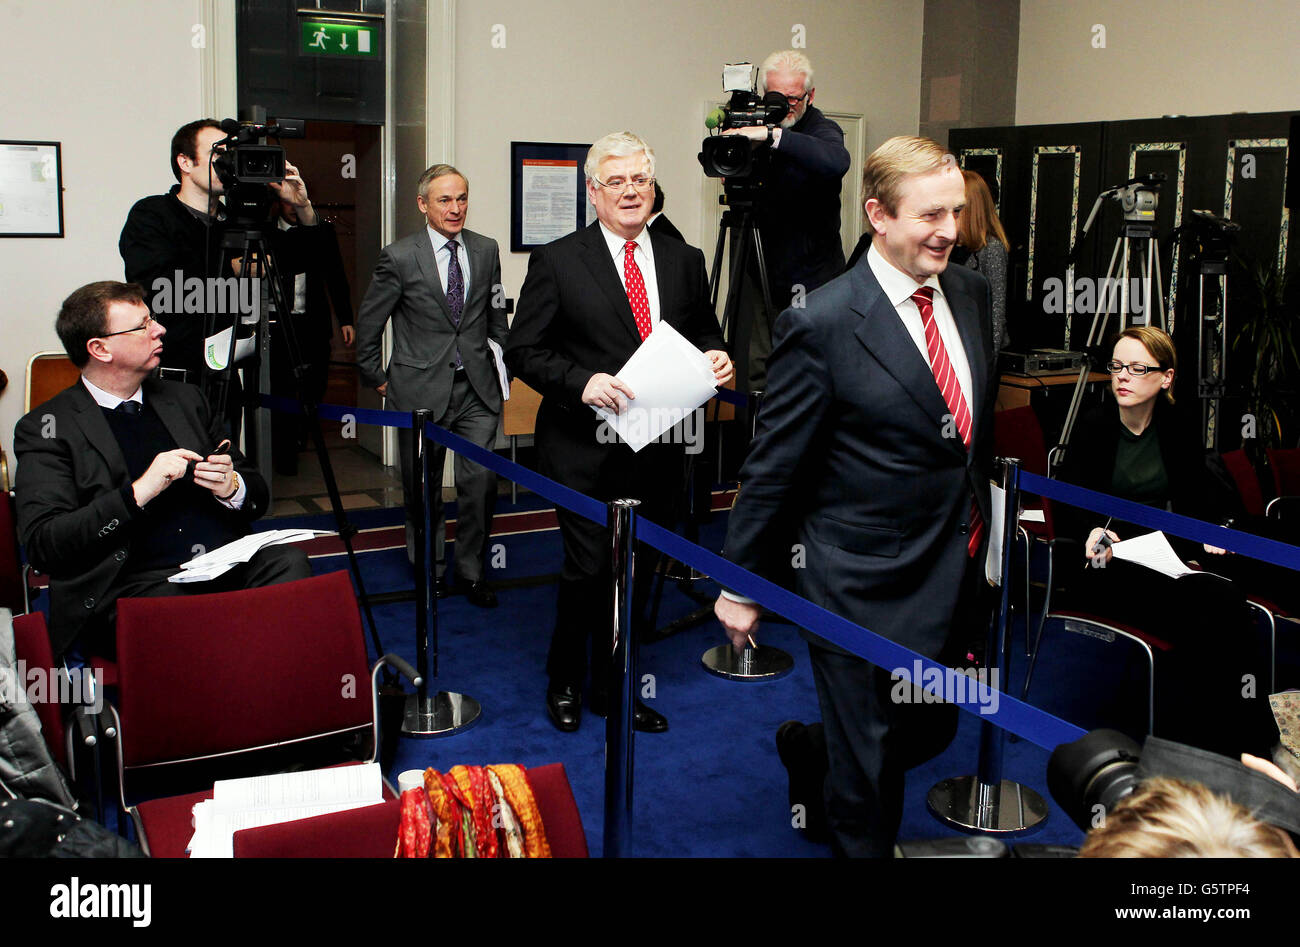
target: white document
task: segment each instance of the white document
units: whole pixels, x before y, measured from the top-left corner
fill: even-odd
[[[299,542],[325,535],[334,535],[333,531],[305,529],[281,529],[255,532],[216,549],[198,556],[180,566],[181,572],[169,577],[168,581],[177,584],[211,580],[225,573],[236,565],[247,562],[263,547],[274,545]]]
[[[575,231],[578,196],[579,170],[577,160],[523,159],[521,170],[521,199],[522,203],[521,238],[524,244],[544,244]]]
[[[504,362],[502,346],[491,339],[487,339],[488,345],[492,353],[496,367],[503,401],[508,401],[510,396],[510,381],[508,372]]]
[[[992,522],[989,527],[989,538],[985,569],[987,582],[993,586],[1001,586],[1002,549],[1005,518],[1005,492],[999,485],[990,483],[992,510]]]
[[[206,339],[204,346],[204,355],[209,367],[215,371],[219,371],[225,368],[227,355],[230,349],[230,339],[235,327],[231,326]],[[255,335],[235,340],[234,353],[234,362],[238,363],[254,353],[256,340]]]
[[[637,395],[621,415],[604,408],[593,408],[613,431],[636,452],[681,421],[717,392],[710,360],[670,325],[661,320],[616,375]]]
[[[1157,531],[1127,540],[1114,543],[1111,548],[1115,558],[1141,565],[1173,578],[1198,573],[1180,560],[1163,532]]]
[[[290,821],[383,803],[382,774],[378,762],[363,765],[218,781],[214,785],[214,797],[193,807],[195,832],[187,848],[192,857],[233,857],[233,833],[238,830]]]
[[[1019,517],[1020,521],[1026,522],[1045,523],[1045,517],[1043,509],[1027,509],[1021,511]]]

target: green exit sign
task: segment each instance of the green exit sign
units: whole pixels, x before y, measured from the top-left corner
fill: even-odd
[[[300,53],[313,56],[378,58],[381,35],[378,27],[360,24],[303,20],[300,25]]]

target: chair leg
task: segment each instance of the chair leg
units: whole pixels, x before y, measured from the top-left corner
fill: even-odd
[[[1046,622],[1050,609],[1054,578],[1054,549],[1053,542],[1048,542],[1048,558],[1046,587],[1043,607],[1041,612],[1023,687],[1021,699],[1027,700],[1033,673],[1036,663]],[[1028,630],[1028,617],[1025,624]]]

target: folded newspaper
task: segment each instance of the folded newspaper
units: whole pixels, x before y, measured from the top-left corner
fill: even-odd
[[[325,535],[335,535],[331,530],[295,529],[284,529],[255,532],[216,549],[202,554],[180,566],[181,571],[169,577],[168,582],[175,583],[205,582],[217,578],[236,566],[248,562],[258,551],[267,546],[299,542]]]

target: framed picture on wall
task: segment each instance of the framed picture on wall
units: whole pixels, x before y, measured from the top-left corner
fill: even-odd
[[[0,140],[0,237],[64,237],[61,174],[61,146],[59,142]]]
[[[596,218],[587,200],[583,167],[590,145],[534,142],[511,142],[511,250],[516,252],[530,250],[586,226]]]

